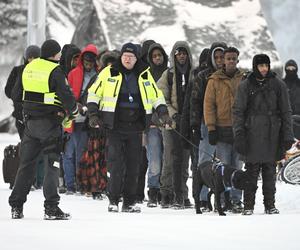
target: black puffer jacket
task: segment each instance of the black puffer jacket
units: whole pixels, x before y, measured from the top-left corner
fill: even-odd
[[[282,146],[285,142],[293,140],[293,136],[291,118],[291,110],[289,102],[287,89],[284,83],[272,72],[270,72],[269,77],[261,84],[258,83],[253,73],[250,73],[246,79],[241,83],[238,89],[233,107],[233,127],[235,138],[241,136],[245,138],[246,142],[246,147],[245,162],[250,163],[268,163],[273,162],[282,158]]]

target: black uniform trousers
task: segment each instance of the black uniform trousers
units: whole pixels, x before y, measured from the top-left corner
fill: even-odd
[[[43,186],[43,192],[45,199],[44,206],[53,206],[58,205],[60,198],[57,192],[59,171],[60,164],[59,163],[62,140],[62,130],[61,126],[58,122],[48,118],[36,118],[34,119],[28,119],[25,123],[25,131],[21,142],[20,155],[20,165],[17,174],[13,190],[9,199],[9,203],[12,207],[15,206],[21,207],[25,203],[36,173],[36,163],[41,152],[43,154],[45,171]]]
[[[117,203],[122,193],[125,205],[130,205],[134,204],[136,196],[138,182],[139,172],[141,162],[142,148],[142,132],[129,132],[109,131],[107,140],[108,150],[107,158],[108,174],[108,190],[110,202]]]
[[[253,209],[255,202],[255,193],[256,195],[258,177],[261,169],[262,177],[262,188],[264,199],[264,204],[266,209],[270,209],[270,208],[274,207],[276,187],[275,188],[276,180],[276,162],[272,163],[246,163],[245,165],[246,173],[248,174],[251,185],[244,190],[244,203],[245,209]]]

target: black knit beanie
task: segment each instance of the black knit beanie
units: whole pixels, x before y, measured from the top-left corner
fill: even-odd
[[[41,53],[41,49],[37,46],[35,45],[31,45],[26,48],[24,56],[26,62],[30,58],[36,58],[40,57]]]
[[[61,51],[61,48],[58,42],[52,39],[49,39],[44,42],[41,47],[41,57],[44,58],[48,58],[54,56]]]
[[[132,43],[127,43],[123,45],[121,51],[121,55],[126,52],[134,54],[136,57],[137,59],[138,57],[138,55],[137,46]]]

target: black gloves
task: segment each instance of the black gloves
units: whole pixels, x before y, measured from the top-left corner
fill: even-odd
[[[99,128],[103,126],[103,124],[99,117],[96,115],[92,115],[90,116],[89,117],[89,126],[92,128]]]
[[[239,135],[234,138],[234,147],[237,152],[241,155],[246,155],[247,151],[247,144],[246,139],[243,135]]]
[[[172,120],[166,112],[165,114],[161,115],[161,117],[159,119],[160,121],[163,125],[165,127],[167,126],[171,128],[172,126]]]
[[[292,146],[294,142],[295,141],[285,141],[284,143],[284,147],[285,151],[289,150]]]
[[[211,130],[213,131],[209,131],[208,134],[209,143],[212,145],[216,145],[218,140],[218,138],[217,131],[215,130]]]

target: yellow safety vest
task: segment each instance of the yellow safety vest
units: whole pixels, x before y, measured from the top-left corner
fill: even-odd
[[[95,103],[99,106],[99,110],[105,112],[114,112],[116,108],[119,93],[122,81],[122,73],[115,76],[111,76],[111,65],[102,70],[99,74],[97,79],[93,85],[89,88],[88,92],[88,96],[87,103]],[[162,104],[166,104],[164,97],[160,89],[156,85],[155,81],[152,76],[148,68],[138,76],[138,82],[141,98],[146,115],[152,115],[152,109],[157,107]]]
[[[32,102],[44,104],[49,105],[54,105],[62,107],[62,104],[55,92],[50,92],[49,85],[49,79],[51,72],[59,65],[48,60],[37,58],[39,59],[35,59],[25,66],[22,76],[23,92],[23,101],[28,102]]]

